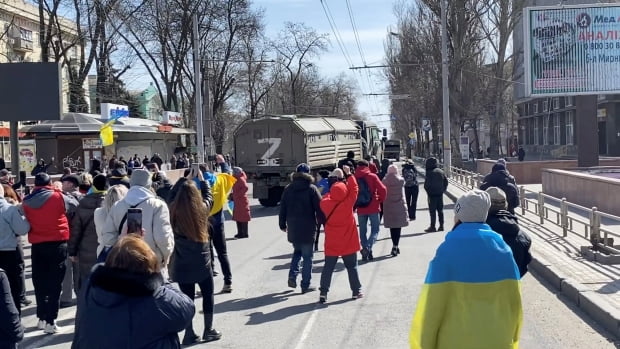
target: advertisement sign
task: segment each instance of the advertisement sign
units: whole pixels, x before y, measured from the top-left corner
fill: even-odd
[[[101,103],[101,120],[115,119],[125,117],[129,117],[129,110],[128,106],[123,105],[119,105],[108,103]]]
[[[524,10],[525,64],[526,96],[555,96],[620,93],[620,5],[595,4],[597,5],[584,5],[544,7],[529,7]]]
[[[182,114],[178,112],[166,111],[164,111],[162,115],[162,121],[161,119],[162,124],[167,125],[181,125],[183,120]]]
[[[461,159],[465,161],[469,160],[470,155],[469,150],[469,137],[467,136],[460,136],[459,145],[459,147],[461,155]]]
[[[37,163],[35,145],[35,140],[20,140],[18,145],[19,153],[19,165],[21,170],[26,171],[29,175]]]
[[[422,129],[424,132],[428,132],[431,131],[432,127],[431,126],[431,120],[429,119],[422,119]]]
[[[82,139],[82,146],[83,150],[91,150],[95,149],[98,150],[102,148],[103,148],[100,138],[86,138]]]

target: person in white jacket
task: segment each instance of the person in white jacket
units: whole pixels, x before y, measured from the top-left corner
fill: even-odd
[[[102,245],[106,247],[112,247],[119,238],[120,234],[125,234],[127,229],[126,224],[126,215],[129,208],[138,208],[142,209],[142,225],[144,241],[148,244],[155,253],[161,265],[163,270],[165,270],[174,246],[174,240],[172,228],[170,222],[170,218],[168,206],[151,191],[151,173],[142,169],[137,169],[132,172],[130,183],[130,188],[126,196],[115,204],[110,210],[102,232]]]

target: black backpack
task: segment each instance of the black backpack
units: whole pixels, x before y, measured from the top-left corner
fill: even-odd
[[[403,177],[405,181],[405,186],[409,187],[413,186],[418,185],[416,173],[412,168],[405,168],[403,172]]]
[[[369,206],[372,200],[372,194],[370,190],[369,186],[365,178],[362,177],[357,179],[359,190],[356,202],[354,208],[361,208]]]

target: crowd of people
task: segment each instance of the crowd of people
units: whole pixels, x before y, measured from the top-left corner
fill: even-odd
[[[94,161],[89,172],[74,173],[68,168],[58,182],[43,170],[35,173],[33,190],[23,198],[15,192],[8,173],[0,173],[0,262],[0,286],[5,295],[0,321],[0,348],[14,348],[24,335],[20,319],[21,307],[32,304],[25,296],[24,258],[21,239],[26,235],[31,246],[32,278],[36,302],[37,328],[47,335],[63,332],[56,321],[60,308],[77,306],[73,348],[90,348],[94,340],[102,347],[142,347],[160,342],[161,347],[178,347],[177,332],[185,330],[183,345],[218,340],[222,335],[213,325],[215,258],[216,253],[224,279],[223,293],[232,292],[232,275],[224,231],[224,213],[232,200],[232,218],[237,221],[237,238],[248,238],[248,223],[251,219],[246,175],[242,168],[230,166],[221,154],[216,157],[217,170],[210,170],[206,164],[193,164],[190,168],[184,167],[183,176],[172,185],[156,161],[145,161],[137,165],[133,158],[126,164],[120,160],[115,162],[108,173],[103,172],[99,161]],[[200,336],[193,327],[195,284],[201,290],[204,327]],[[132,209],[139,213],[139,221],[136,225],[127,214]],[[147,325],[141,318],[145,316],[152,320]]]
[[[89,348],[93,342],[105,348],[127,347],[139,348],[156,343],[156,347],[170,348],[221,339],[222,333],[214,328],[214,266],[216,253],[224,279],[223,293],[233,292],[232,275],[224,231],[224,211],[231,206],[233,220],[238,224],[236,238],[248,238],[250,215],[247,176],[241,167],[230,167],[223,155],[216,156],[217,171],[203,164],[185,168],[183,176],[172,185],[156,162],[116,161],[107,174],[95,166],[89,173],[65,173],[57,183],[44,171],[35,174],[33,191],[22,199],[0,176],[0,286],[5,293],[6,318],[0,318],[6,333],[0,340],[0,347],[14,348],[24,335],[20,321],[21,305],[25,305],[24,261],[21,238],[26,235],[31,245],[32,275],[39,329],[48,335],[62,332],[56,321],[60,307],[77,306],[73,348]],[[452,347],[454,334],[468,332],[469,347],[476,347],[476,334],[484,333],[478,315],[501,329],[491,339],[495,344],[518,341],[521,313],[519,283],[531,259],[529,238],[519,227],[514,211],[519,201],[514,178],[507,171],[505,162],[500,160],[482,183],[481,189],[466,193],[455,205],[455,224],[431,263],[412,326],[411,343],[414,348]],[[392,243],[391,257],[400,255],[401,230],[417,218],[418,182],[419,173],[413,161],[407,159],[401,169],[385,160],[378,164],[371,158],[357,160],[351,151],[332,172],[319,171],[315,178],[309,164],[298,165],[282,195],[279,212],[279,226],[294,248],[287,283],[292,288],[300,287],[302,294],[316,290],[311,282],[314,251],[318,249],[320,230],[324,227],[324,264],[319,283],[319,302],[326,304],[336,263],[341,257],[347,271],[352,300],[364,297],[358,266],[358,251],[362,262],[373,262],[373,249],[382,223],[389,231]],[[424,231],[431,233],[444,230],[443,197],[449,182],[435,159],[426,159],[424,188],[427,194],[431,226]],[[202,297],[202,334],[194,328],[196,284]],[[447,299],[474,300],[454,309],[446,309]],[[128,214],[136,209],[140,211],[140,224],[136,225]]]

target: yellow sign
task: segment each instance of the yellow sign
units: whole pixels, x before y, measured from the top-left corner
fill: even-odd
[[[409,133],[408,137],[411,139],[415,139],[416,137],[415,133],[414,132],[410,132],[412,133]]]

